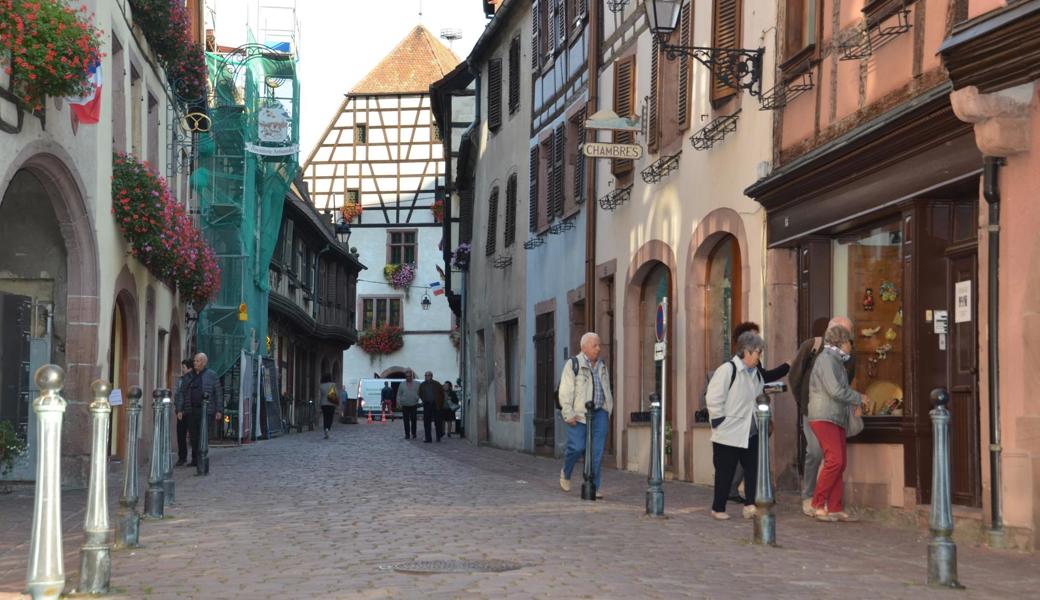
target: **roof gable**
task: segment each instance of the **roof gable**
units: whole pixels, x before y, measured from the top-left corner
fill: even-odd
[[[397,93],[428,93],[430,84],[439,80],[454,69],[461,61],[453,52],[438,40],[422,25],[418,25],[373,69],[350,90],[349,94],[354,96]]]

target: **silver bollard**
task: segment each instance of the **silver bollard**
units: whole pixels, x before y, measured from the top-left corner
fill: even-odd
[[[201,477],[209,474],[209,448],[208,437],[209,407],[210,399],[208,393],[203,393],[199,429],[199,439],[197,445],[199,456],[195,457],[197,470],[196,475]]]
[[[27,577],[27,591],[34,600],[56,600],[64,590],[63,547],[62,537],[60,480],[61,432],[66,403],[60,394],[65,378],[64,372],[59,366],[47,364],[36,370],[34,378],[41,395],[34,399],[33,409],[37,416],[36,431],[38,443],[33,523]]]
[[[962,588],[957,579],[957,568],[956,545],[952,540],[953,528],[950,485],[949,441],[948,431],[950,416],[946,406],[949,402],[949,396],[945,388],[935,388],[930,395],[935,408],[929,413],[933,424],[933,452],[932,491],[930,517],[930,530],[932,537],[928,547],[928,585],[955,588]]]
[[[162,518],[164,514],[165,495],[163,485],[163,468],[162,415],[163,407],[160,390],[154,390],[153,395],[153,430],[152,447],[149,476],[149,484],[145,499],[145,515],[152,518]]]
[[[175,501],[175,482],[173,476],[172,433],[172,425],[175,418],[173,414],[173,403],[168,389],[160,389],[162,396],[163,412],[163,459],[162,463],[163,473],[164,503],[172,505]]]
[[[139,545],[140,514],[137,509],[139,498],[139,483],[138,444],[140,437],[140,421],[142,390],[139,386],[132,386],[128,393],[126,413],[127,417],[127,434],[126,438],[127,452],[124,467],[123,488],[119,502],[120,506],[117,522],[117,547],[133,548]]]
[[[775,517],[773,513],[774,499],[771,480],[771,471],[769,446],[770,404],[770,396],[766,393],[761,393],[757,399],[757,409],[755,415],[758,431],[758,462],[755,493],[756,493],[753,540],[754,544],[776,546],[775,530]]]
[[[81,553],[79,593],[102,594],[108,592],[111,576],[111,530],[109,520],[107,491],[109,426],[111,411],[109,400],[112,385],[102,380],[97,380],[92,383],[93,401],[90,405],[92,420],[92,442],[91,465],[84,532],[84,542]]]
[[[650,397],[651,432],[650,465],[648,476],[648,489],[646,493],[646,514],[653,516],[662,516],[664,508],[664,495],[662,486],[663,480],[663,467],[661,463],[661,450],[660,446],[661,434],[661,409],[660,396],[654,392]]]

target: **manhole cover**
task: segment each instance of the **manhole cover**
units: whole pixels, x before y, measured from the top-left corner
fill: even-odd
[[[389,567],[397,572],[408,573],[463,573],[486,572],[502,572],[520,569],[524,565],[502,560],[434,560],[394,564]]]

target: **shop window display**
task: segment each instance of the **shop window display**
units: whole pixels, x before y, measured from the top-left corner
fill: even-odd
[[[904,358],[902,345],[903,325],[903,269],[901,232],[898,221],[835,239],[832,243],[833,286],[832,299],[836,314],[846,313],[855,325],[855,376],[853,387],[869,396],[870,402],[864,405],[864,417],[901,416],[904,410],[903,377]]]

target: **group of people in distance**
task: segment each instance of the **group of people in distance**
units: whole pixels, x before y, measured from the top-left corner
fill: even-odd
[[[417,382],[413,371],[409,369],[406,373],[405,381],[400,383],[395,394],[388,381],[384,384],[383,395],[384,408],[392,413],[395,404],[401,410],[405,433],[405,439],[417,439],[417,421],[418,409],[421,403],[423,410],[424,442],[429,443],[433,442],[432,432],[436,431],[436,441],[440,443],[445,434],[451,437],[453,425],[457,434],[461,433],[462,428],[459,413],[461,404],[451,381],[436,382],[431,371],[426,371],[422,382]]]
[[[711,515],[716,519],[727,520],[726,502],[735,499],[743,504],[742,517],[751,519],[755,514],[758,430],[755,417],[756,400],[766,384],[787,377],[801,415],[807,444],[802,493],[802,513],[823,522],[858,520],[846,511],[843,502],[843,474],[847,463],[846,437],[852,415],[860,416],[860,406],[869,399],[851,387],[855,372],[853,324],[847,317],[835,317],[829,322],[824,336],[807,339],[801,344],[793,361],[768,370],[760,364],[765,345],[757,323],[740,323],[734,330],[734,356],[714,370],[706,386],[705,401],[710,425],[715,475]],[[569,493],[574,466],[585,450],[586,426],[592,426],[592,474],[597,498],[601,498],[601,463],[613,402],[606,365],[600,359],[599,335],[590,332],[581,337],[580,352],[563,366],[558,394],[562,420],[568,425],[564,462],[559,481],[562,490]],[[736,491],[742,479],[745,496],[740,497]],[[592,402],[592,415],[587,414],[586,404]]]

